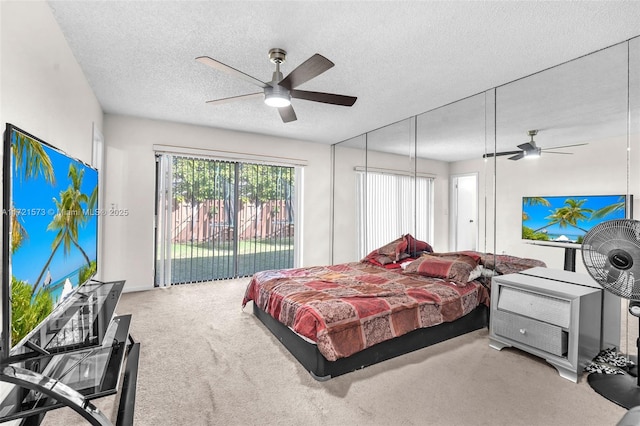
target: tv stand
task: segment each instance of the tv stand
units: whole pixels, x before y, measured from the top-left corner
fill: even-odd
[[[54,311],[46,321],[40,334],[36,333],[36,341],[13,349],[10,357],[0,365],[0,394],[4,395],[0,403],[0,422],[22,419],[22,425],[39,425],[48,411],[66,406],[72,409],[93,426],[112,426],[112,422],[90,400],[119,393],[116,426],[132,425],[134,409],[140,346],[130,335],[131,315],[113,315],[115,305],[119,299],[124,281],[107,283],[88,283],[81,287],[82,290],[63,312]],[[54,343],[52,347],[42,346],[37,340],[54,328],[58,333],[66,333],[65,338],[43,340],[39,341]],[[93,313],[92,321],[72,321],[89,311]],[[69,338],[69,333],[73,336],[83,336],[82,341],[76,342]],[[84,322],[87,330],[77,330],[79,322]],[[92,303],[91,308],[86,307],[85,303]]]
[[[543,241],[533,240],[531,241],[527,241],[528,244],[563,248],[565,249],[564,258],[564,270],[566,271],[575,272],[576,262],[576,251],[581,248],[581,245],[577,243],[573,243],[550,241]]]
[[[565,247],[564,264],[564,270],[567,271],[575,272],[576,249],[577,248],[571,247]]]

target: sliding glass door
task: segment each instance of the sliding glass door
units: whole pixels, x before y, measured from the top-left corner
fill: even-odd
[[[164,154],[157,156],[158,172],[156,226],[156,265],[155,282],[156,286],[206,281],[248,276],[260,270],[289,268],[294,266],[294,231],[295,227],[294,196],[295,171],[293,167],[238,162],[178,155]]]

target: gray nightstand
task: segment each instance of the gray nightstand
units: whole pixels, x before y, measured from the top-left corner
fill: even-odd
[[[512,346],[543,358],[557,369],[562,377],[577,382],[584,366],[599,352],[601,345],[601,337],[602,289],[559,281],[546,277],[528,275],[524,274],[512,274],[494,277],[492,281],[490,329],[490,346],[497,350]]]

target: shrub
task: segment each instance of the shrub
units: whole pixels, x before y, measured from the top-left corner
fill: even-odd
[[[41,289],[31,298],[32,287],[27,283],[12,277],[11,294],[12,294],[11,305],[11,334],[12,344],[18,343],[23,337],[52,312],[53,308],[53,301],[49,289]]]

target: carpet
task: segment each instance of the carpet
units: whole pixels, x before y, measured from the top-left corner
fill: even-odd
[[[136,401],[135,424],[140,426],[181,425],[508,425],[615,425],[626,411],[595,393],[586,382],[586,375],[576,384],[560,377],[555,369],[541,359],[510,347],[498,352],[488,346],[488,330],[483,329],[323,382],[315,381],[264,326],[254,317],[249,306],[242,310],[241,302],[248,278],[183,285],[149,291],[123,294],[117,312],[133,314],[132,336],[142,344]],[[67,408],[50,412],[45,419],[44,425],[82,425],[84,420]],[[94,402],[107,415],[116,418],[115,397],[106,397]]]

